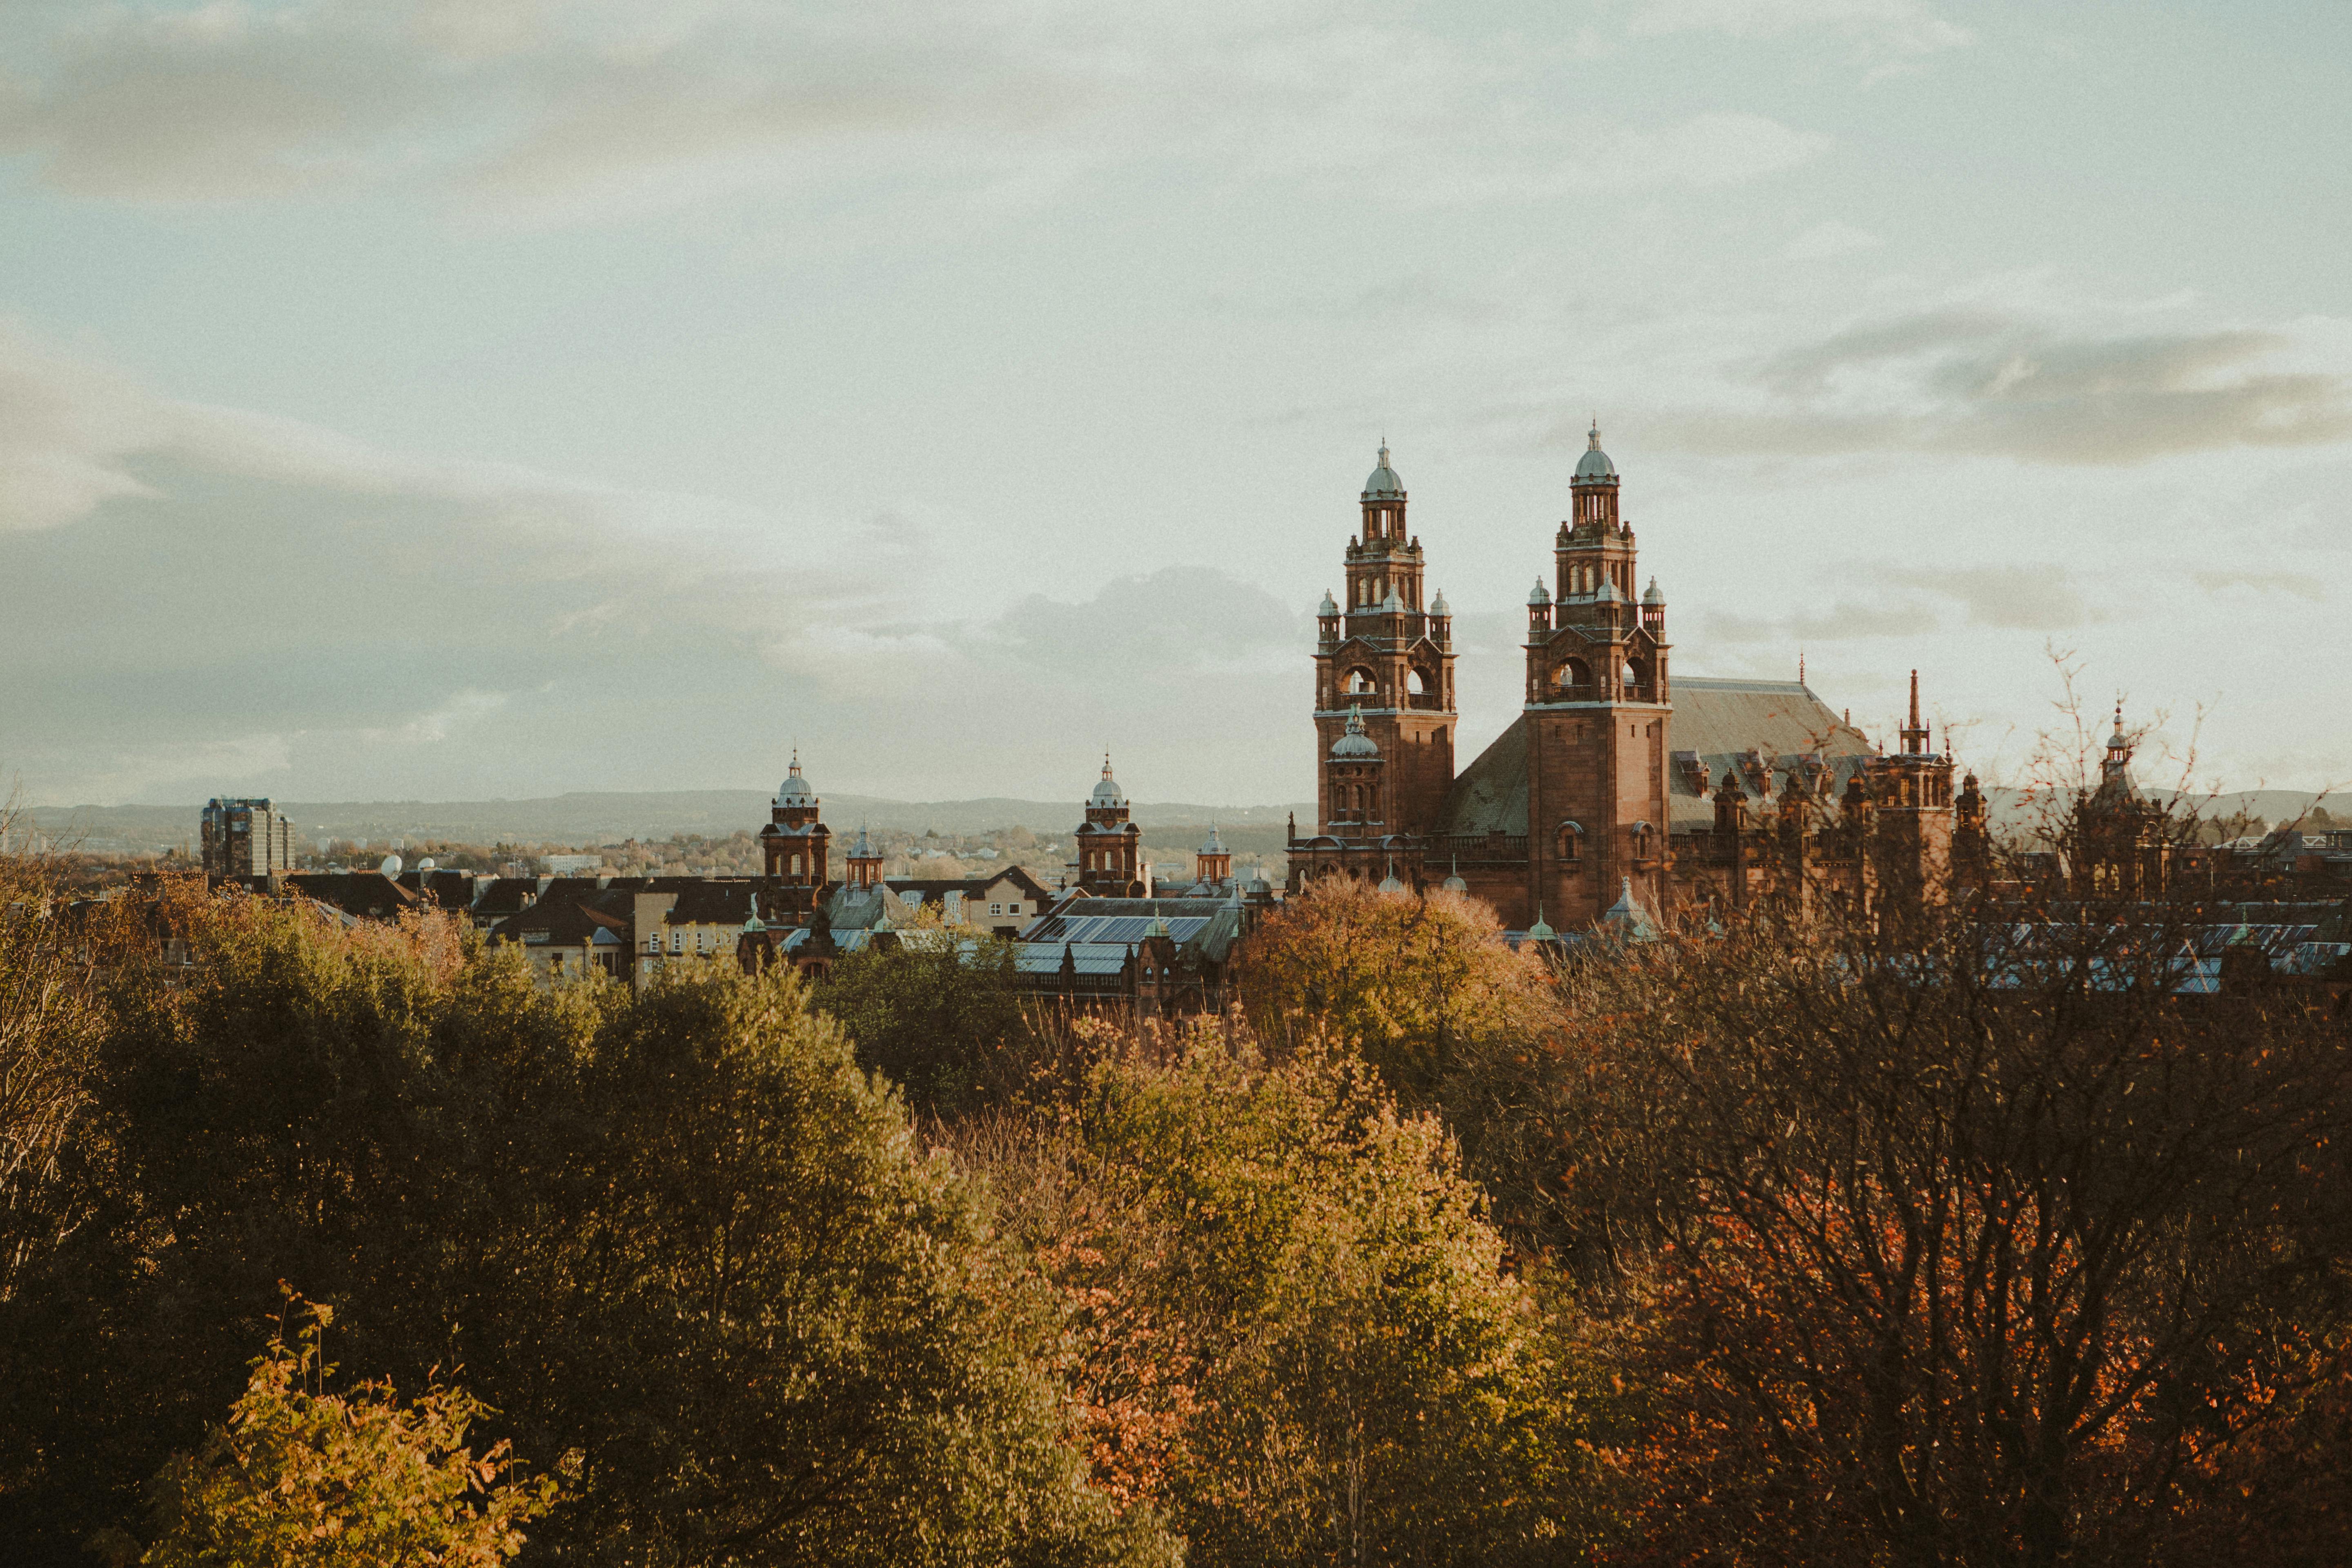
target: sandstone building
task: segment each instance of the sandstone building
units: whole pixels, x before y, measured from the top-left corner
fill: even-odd
[[[1801,682],[1673,678],[1666,598],[1654,578],[1639,589],[1637,535],[1621,510],[1622,480],[1594,426],[1571,479],[1569,513],[1552,534],[1552,563],[1528,595],[1521,715],[1465,768],[1455,769],[1456,667],[1450,613],[1442,592],[1425,595],[1426,556],[1408,521],[1408,495],[1384,445],[1360,496],[1360,525],[1343,551],[1345,602],[1325,595],[1314,658],[1319,821],[1311,834],[1291,831],[1290,887],[1343,873],[1403,888],[1450,887],[1486,900],[1512,930],[1586,929],[1612,910],[1672,912],[1766,899],[1940,897],[1982,838],[1984,807],[1972,775],[1955,796],[1952,759],[1935,751],[1919,714],[1916,674],[1899,752],[1883,755]]]

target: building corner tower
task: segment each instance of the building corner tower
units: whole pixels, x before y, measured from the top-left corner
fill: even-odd
[[[1600,443],[1596,422],[1571,480],[1572,513],[1556,531],[1554,583],[1538,581],[1528,599],[1525,706],[1528,738],[1528,921],[1538,910],[1559,930],[1579,929],[1597,921],[1629,884],[1635,900],[1659,915],[1668,909],[1671,827],[1667,768],[1671,704],[1664,598],[1654,580],[1636,600],[1636,536],[1620,511],[1620,477]]]
[[[1360,529],[1345,550],[1345,604],[1327,594],[1320,607],[1315,666],[1319,833],[1347,839],[1428,835],[1434,829],[1454,778],[1454,737],[1457,721],[1450,612],[1441,593],[1425,602],[1423,546],[1406,527],[1407,496],[1384,445],[1360,496]],[[1366,755],[1380,758],[1372,799],[1365,795]]]

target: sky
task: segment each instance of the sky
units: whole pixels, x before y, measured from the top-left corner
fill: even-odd
[[[1794,677],[1889,741],[1911,668],[1958,754],[1990,780],[2020,776],[2121,697],[2151,770],[2238,787],[2322,788],[2352,781],[2352,6],[2216,1],[1555,0],[1549,4],[608,3],[369,0],[153,5],[0,0],[0,778],[36,804],[527,796],[574,791],[773,786],[795,745],[818,788],[911,798],[1084,796],[1107,748],[1139,798],[1255,805],[1310,797],[1312,608],[1339,571],[1376,447],[1390,442],[1431,574],[1455,610],[1464,763],[1515,715],[1524,610],[1595,416],[1667,611],[1677,675]]]

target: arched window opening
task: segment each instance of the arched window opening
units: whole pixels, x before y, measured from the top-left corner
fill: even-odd
[[[1370,669],[1360,667],[1350,670],[1346,679],[1345,690],[1350,695],[1371,695],[1377,692],[1377,684]]]
[[[1560,823],[1557,833],[1558,851],[1560,859],[1570,862],[1580,861],[1584,830],[1579,822],[1569,820]]]
[[[1591,686],[1591,682],[1590,667],[1580,658],[1570,658],[1557,668],[1554,676],[1554,683],[1560,688],[1579,688]]]
[[[1405,683],[1408,693],[1414,696],[1427,695],[1429,688],[1420,669],[1410,669],[1407,674]]]

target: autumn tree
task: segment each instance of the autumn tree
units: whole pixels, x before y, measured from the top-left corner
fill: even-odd
[[[1318,882],[1260,920],[1235,957],[1244,1005],[1259,1037],[1284,1051],[1324,1040],[1359,1055],[1411,1103],[1430,1103],[1471,1049],[1540,1032],[1548,991],[1539,963],[1511,950],[1486,906],[1442,891],[1426,897],[1386,896],[1360,880],[1335,877]]]
[[[527,1525],[552,1508],[560,1492],[553,1476],[523,1477],[507,1442],[494,1442],[478,1453],[467,1444],[471,1429],[492,1412],[460,1388],[436,1384],[404,1404],[388,1382],[364,1382],[346,1393],[328,1392],[337,1368],[323,1360],[323,1335],[332,1309],[289,1297],[289,1312],[303,1319],[293,1345],[274,1333],[225,1425],[211,1429],[198,1450],[175,1456],[151,1483],[151,1540],[142,1552],[136,1539],[120,1529],[103,1532],[91,1543],[111,1560],[149,1568],[209,1568],[221,1564],[267,1563],[283,1568],[497,1568],[521,1551]]]
[[[814,987],[814,1005],[841,1023],[865,1065],[898,1084],[920,1110],[951,1110],[974,1105],[1001,1088],[1016,1065],[1028,1027],[1014,982],[1013,943],[946,924],[927,909],[921,925],[900,941],[865,948],[838,960]]]
[[[1232,1043],[1207,1030],[1162,1064],[1133,1052],[1100,1062],[1067,1121],[1041,1133],[1048,1154],[1007,1175],[1013,1222],[1068,1294],[1095,1361],[1076,1379],[1108,1410],[1096,1460],[1168,1507],[1198,1564],[1563,1561],[1583,1546],[1598,1511],[1593,1477],[1577,1447],[1583,1393],[1555,1322],[1529,1287],[1503,1271],[1501,1244],[1439,1122],[1404,1115],[1361,1064],[1316,1050],[1263,1063],[1245,1035]]]
[[[2319,1381],[2311,1340],[2342,1324],[2352,1098],[2342,1024],[2290,997],[2183,996],[2198,975],[2189,931],[2159,907],[2033,912],[1982,907],[1862,918],[1834,910],[1763,911],[1727,931],[1683,936],[1592,969],[1574,987],[1565,1054],[1611,1064],[1580,1081],[1618,1087],[1586,1100],[1599,1142],[1620,1157],[1584,1167],[1576,1195],[1626,1244],[1628,1296],[1643,1305],[1632,1359],[1643,1371],[1651,1417],[1627,1458],[1646,1500],[1642,1562],[1917,1563],[2148,1562],[2199,1499],[2195,1478],[2282,1417]]]
[[[577,1497],[535,1531],[530,1552],[586,1563],[1167,1562],[1171,1549],[1149,1509],[1122,1509],[1087,1482],[1058,1368],[1059,1319],[989,1232],[967,1181],[916,1142],[895,1090],[861,1068],[838,1026],[811,1011],[793,974],[672,976],[639,995],[616,987],[538,991],[523,965],[438,918],[350,930],[297,906],[235,895],[186,911],[199,962],[185,986],[130,988],[112,998],[82,1152],[66,1169],[89,1216],[0,1303],[0,1432],[21,1435],[0,1478],[0,1535],[26,1563],[76,1562],[92,1528],[127,1516],[138,1485],[172,1450],[190,1450],[240,1383],[252,1325],[286,1279],[322,1303],[361,1307],[340,1346],[344,1365],[412,1387],[462,1364],[468,1388],[499,1409],[485,1433],[534,1455],[582,1452]]]

